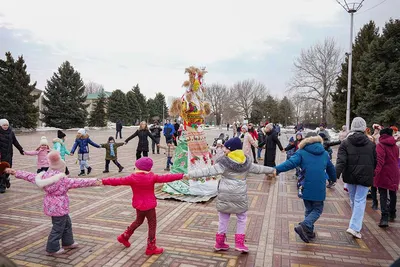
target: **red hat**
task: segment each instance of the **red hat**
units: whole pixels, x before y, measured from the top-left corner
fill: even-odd
[[[395,126],[391,126],[393,127],[389,127],[395,132],[398,132],[398,128]]]
[[[153,160],[151,158],[147,157],[143,157],[136,161],[135,165],[138,170],[145,171],[149,172],[152,168],[153,166]]]

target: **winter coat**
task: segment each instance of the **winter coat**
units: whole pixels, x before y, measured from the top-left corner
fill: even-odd
[[[257,138],[258,142],[259,147],[261,143],[262,144],[265,140],[265,136],[262,130],[260,129],[257,134],[258,134],[258,140]]]
[[[23,171],[17,171],[15,177],[19,179],[22,179],[37,185],[41,187],[44,183],[49,184],[43,187],[45,194],[43,203],[44,213],[49,216],[63,216],[69,214],[69,197],[67,193],[69,189],[93,186],[95,186],[97,179],[93,178],[68,178],[65,174],[58,171],[52,170],[45,172],[41,178],[36,178],[37,174]]]
[[[237,214],[245,212],[248,210],[248,206],[247,185],[246,180],[249,173],[261,174],[262,173],[269,174],[273,173],[274,169],[269,167],[253,164],[250,156],[244,154],[243,150],[236,150],[228,154],[228,156],[223,156],[217,160],[215,165],[201,169],[196,169],[189,171],[188,176],[191,178],[197,178],[221,175],[221,179],[219,181],[217,190],[218,192],[216,206],[218,212],[233,214]]]
[[[385,134],[380,136],[379,144],[376,146],[377,160],[377,165],[375,170],[374,185],[375,187],[387,189],[393,191],[397,191],[399,186],[400,173],[398,165],[399,151],[398,147],[396,145],[396,141],[393,136]]]
[[[284,150],[279,139],[278,138],[277,132],[273,129],[272,128],[271,132],[267,133],[265,140],[266,150],[265,148],[264,166],[268,166],[273,167],[275,166],[276,150],[276,146],[278,145],[280,151]]]
[[[53,138],[53,150],[60,152],[61,159],[62,158],[65,162],[65,155],[70,155],[70,152],[66,147],[63,140],[59,138],[55,138],[54,140]]]
[[[123,127],[121,120],[120,122],[119,120],[116,124],[116,131],[121,131]]]
[[[376,148],[374,143],[370,141],[368,137],[363,132],[351,132],[345,140],[341,144],[339,148],[336,164],[336,172],[338,179],[342,173],[344,183],[359,185],[370,187],[373,183],[374,172],[376,165]]]
[[[10,126],[6,131],[4,130],[0,127],[0,157],[1,161],[3,161],[8,162],[11,166],[12,164],[13,152],[13,145],[19,150],[20,154],[24,155],[24,151],[23,149],[17,140],[15,135]]]
[[[164,125],[163,134],[166,138],[167,139],[171,139],[171,141],[175,132],[175,129],[173,125],[169,123]]]
[[[258,134],[256,130],[255,129],[252,131],[247,132],[251,135],[254,140],[258,141]]]
[[[299,149],[299,146],[302,140],[303,140],[305,139],[298,140],[296,139],[293,144],[288,144],[288,146],[283,150],[288,151],[289,151],[293,149],[294,149],[294,153],[295,152]]]
[[[37,169],[46,168],[44,167],[49,167],[49,163],[47,157],[47,156],[50,151],[51,150],[47,148],[45,149],[39,148],[39,149],[32,151],[25,151],[24,154],[26,155],[33,156],[37,156]]]
[[[148,130],[137,130],[134,134],[127,138],[125,142],[127,143],[132,139],[136,137],[140,138],[139,139],[137,148],[137,152],[138,151],[144,152],[142,151],[148,152],[149,150],[149,146],[148,137],[152,139],[156,144],[160,144],[159,143]]]
[[[110,143],[100,144],[101,147],[106,149],[105,161],[106,160],[117,160],[117,153],[118,147],[122,146],[125,144],[123,143],[115,143],[113,144],[114,154],[116,155],[112,156],[111,155]]]
[[[154,124],[150,127],[150,131],[155,138],[159,138],[161,137],[161,133],[162,129],[161,126],[158,125],[154,125]]]
[[[78,135],[73,146],[71,150],[71,152],[73,155],[75,151],[78,146],[79,146],[78,154],[85,154],[89,153],[89,144],[97,148],[100,148],[100,146],[92,141],[89,137],[87,134],[83,136]]]
[[[133,208],[142,211],[146,211],[155,208],[157,205],[157,201],[154,192],[154,185],[157,183],[166,183],[182,179],[184,174],[174,174],[158,175],[151,172],[148,173],[144,172],[137,172],[125,177],[115,178],[108,178],[102,179],[103,185],[107,185],[116,186],[122,185],[131,186],[132,192],[133,192],[132,203]]]
[[[243,151],[245,154],[246,155],[252,156],[252,151],[251,147],[254,146],[256,146],[256,142],[255,141],[251,135],[251,134],[247,132],[244,134],[243,143]]]
[[[317,201],[324,201],[326,197],[326,181],[329,175],[330,180],[336,181],[336,173],[335,168],[330,160],[328,153],[325,150],[322,144],[323,141],[321,137],[317,136],[304,139],[299,146],[299,150],[289,159],[276,167],[277,172],[286,172],[299,166],[304,172],[304,183],[302,197],[304,200]]]
[[[174,136],[177,137],[178,137],[178,134],[180,133],[178,133],[180,126],[178,123],[176,123],[173,125],[174,129]]]
[[[328,141],[332,140],[331,139],[329,132],[325,129],[323,130],[318,130],[317,132],[318,136],[320,134],[324,134]]]

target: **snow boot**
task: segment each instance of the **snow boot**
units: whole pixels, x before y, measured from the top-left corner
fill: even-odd
[[[216,251],[220,251],[222,250],[224,251],[229,249],[229,245],[225,243],[226,239],[226,234],[218,234],[217,232],[216,237],[216,242],[215,247],[214,247]]]
[[[85,176],[85,170],[81,170],[80,174],[77,175],[79,176]]]
[[[158,248],[156,245],[156,240],[155,238],[152,240],[148,239],[147,247],[146,250],[145,254],[149,256],[152,255],[162,254],[164,250],[163,248]]]
[[[389,217],[389,221],[392,222],[394,222],[397,216],[396,217],[396,212],[391,213],[393,212],[391,212]]]
[[[378,201],[377,200],[373,200],[372,205],[372,209],[374,210],[378,210]]]
[[[382,228],[388,227],[389,225],[388,216],[389,218],[388,214],[382,214],[381,217],[380,221],[378,226]]]
[[[126,231],[117,237],[118,242],[119,242],[124,245],[124,246],[128,248],[131,244],[130,245],[129,239],[132,235],[134,231],[129,227],[128,227]]]
[[[89,175],[91,173],[92,169],[90,166],[87,168],[87,174]]]
[[[235,234],[235,250],[239,251],[243,253],[247,253],[249,250],[247,246],[245,246],[245,234]]]

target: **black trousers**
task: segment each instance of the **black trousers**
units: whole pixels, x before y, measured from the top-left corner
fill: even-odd
[[[396,191],[393,191],[382,188],[379,188],[380,198],[381,212],[382,216],[388,216],[389,214],[393,215],[396,214],[396,210],[397,198]],[[390,199],[390,203],[389,206],[387,202],[388,197],[388,190],[389,192]]]
[[[161,153],[160,152],[160,148],[158,146],[157,149],[156,146],[156,144],[152,139],[152,151],[154,155],[155,151],[155,147],[156,148],[157,150],[157,154]],[[154,138],[157,142],[158,143],[160,143],[160,137],[154,137]]]
[[[105,160],[105,170],[107,170],[108,172],[110,163],[111,160]],[[116,160],[112,160],[112,162],[119,168],[121,168],[122,167],[118,161]]]
[[[122,130],[117,131],[119,130],[116,131],[116,135],[115,139],[118,139],[118,132],[121,140],[122,138]]]
[[[255,148],[254,146],[251,146],[251,148],[253,156],[253,162],[257,162],[257,158]]]
[[[374,203],[375,201],[377,204],[378,199],[377,198],[377,188],[373,186],[371,186],[371,197]]]
[[[0,188],[9,188],[10,186],[10,181],[9,174],[3,173],[4,174],[0,175]],[[8,161],[6,161],[10,164],[10,168],[12,168],[12,160]]]
[[[62,242],[62,246],[69,246],[73,244],[74,242],[72,230],[72,223],[69,214],[62,216],[52,216],[52,222],[53,226],[48,238],[47,246],[46,250],[51,253],[56,252],[60,249],[60,238]]]
[[[43,167],[39,169],[37,169],[37,173],[44,172],[42,171],[46,171],[50,168],[48,167]]]
[[[148,151],[136,151],[136,160],[140,159],[142,157],[142,153],[143,153],[143,157],[148,157]]]

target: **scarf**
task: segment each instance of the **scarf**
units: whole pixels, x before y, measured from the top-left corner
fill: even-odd
[[[110,143],[110,155],[113,157],[115,157],[114,144]]]

